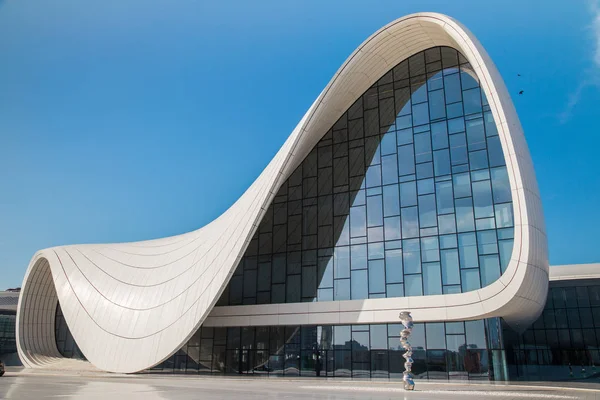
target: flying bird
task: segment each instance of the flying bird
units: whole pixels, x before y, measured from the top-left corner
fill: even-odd
[[[521,89],[518,94],[521,95],[524,93],[523,89],[522,91]]]
[[[521,77],[521,74],[517,74],[518,77]]]

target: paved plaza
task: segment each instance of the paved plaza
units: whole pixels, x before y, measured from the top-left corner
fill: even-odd
[[[514,384],[510,385],[479,383],[418,382],[415,392],[405,392],[399,382],[379,381],[368,381],[262,378],[189,376],[85,374],[38,373],[27,371],[9,371],[0,381],[0,399],[36,400],[41,399],[81,399],[142,400],[232,399],[236,400],[271,399],[326,399],[330,400],[343,399],[434,399],[477,400],[485,398],[494,399],[554,399],[558,400],[589,399],[600,400],[600,385],[589,384],[583,385],[556,383],[553,387],[530,384]]]

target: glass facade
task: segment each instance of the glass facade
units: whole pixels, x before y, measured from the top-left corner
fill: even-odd
[[[580,280],[578,281],[563,281],[551,282],[546,305],[542,314],[530,328],[520,335],[505,326],[504,332],[507,360],[511,380],[559,380],[597,378],[600,366],[600,280]]]
[[[496,125],[472,67],[460,53],[448,47],[435,47],[419,53],[397,65],[370,88],[349,108],[323,137],[279,190],[217,305],[233,305],[304,302],[430,295],[467,292],[486,286],[498,279],[507,266],[513,247],[513,217],[510,185]]]
[[[404,361],[399,335],[402,324],[378,324],[374,325],[336,325],[257,327],[201,328],[187,344],[174,355],[152,370],[167,372],[252,374],[260,375],[306,376],[401,379]],[[418,378],[443,379],[489,379],[494,367],[489,361],[486,329],[487,321],[415,324],[411,338],[414,351],[413,371]]]
[[[55,318],[55,337],[57,348],[63,357],[76,359],[87,360],[80,350],[71,333],[65,319],[61,309],[60,304],[57,304]]]
[[[16,314],[13,312],[6,312],[0,311],[0,360],[4,360],[9,357],[14,358],[14,355],[17,351],[16,345],[15,326]]]

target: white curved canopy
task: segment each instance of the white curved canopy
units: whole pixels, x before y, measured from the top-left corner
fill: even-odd
[[[59,300],[67,323],[80,349],[96,368],[116,372],[136,372],[156,365],[178,350],[202,324],[223,326],[334,323],[374,323],[397,322],[397,310],[406,308],[411,310],[415,321],[463,320],[502,316],[514,326],[521,327],[535,320],[544,306],[548,282],[547,244],[539,194],[530,156],[517,115],[501,77],[483,48],[469,31],[450,17],[432,12],[410,15],[392,22],[368,38],[345,62],[299,123],[274,158],[247,191],[221,216],[201,229],[174,237],[134,243],[63,246],[41,250],[34,255],[25,276],[18,308],[17,327],[18,352],[27,367],[64,366],[74,363],[80,368],[81,363],[61,358],[54,339],[55,306]],[[485,288],[461,294],[396,298],[212,308],[228,282],[271,201],[278,189],[332,125],[364,91],[395,65],[416,53],[434,46],[448,46],[459,50],[470,62],[479,78],[496,122],[507,164],[513,199],[515,222],[514,248],[509,265],[500,279]]]

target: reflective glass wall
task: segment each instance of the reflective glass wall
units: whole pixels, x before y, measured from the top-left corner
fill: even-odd
[[[80,350],[71,333],[65,319],[59,304],[57,304],[55,319],[55,336],[56,344],[60,354],[64,357],[85,360],[87,360]]]
[[[513,246],[513,213],[508,176],[497,130],[489,106],[471,66],[455,49],[436,47],[417,54],[393,68],[359,98],[324,136],[278,192],[218,304],[229,305],[304,302],[447,294],[476,290],[497,280],[508,264]]]
[[[559,380],[582,379],[598,379],[600,371],[600,280],[579,280],[577,281],[561,281],[551,282],[545,309],[539,319],[526,331],[521,336],[506,326],[504,332],[506,353],[511,380]]]
[[[3,360],[6,364],[11,365],[15,364],[18,360],[16,356],[17,349],[16,344],[15,326],[16,316],[15,312],[6,312],[0,311],[0,360]]]
[[[201,328],[187,344],[174,355],[152,370],[166,372],[213,373],[268,375],[402,379],[404,360],[399,342],[400,324],[380,324],[376,325],[341,325],[211,328]],[[488,327],[489,321],[415,324],[411,340],[414,351],[413,371],[418,378],[441,379],[489,379],[493,374],[494,365],[490,361],[487,343],[494,334]]]

